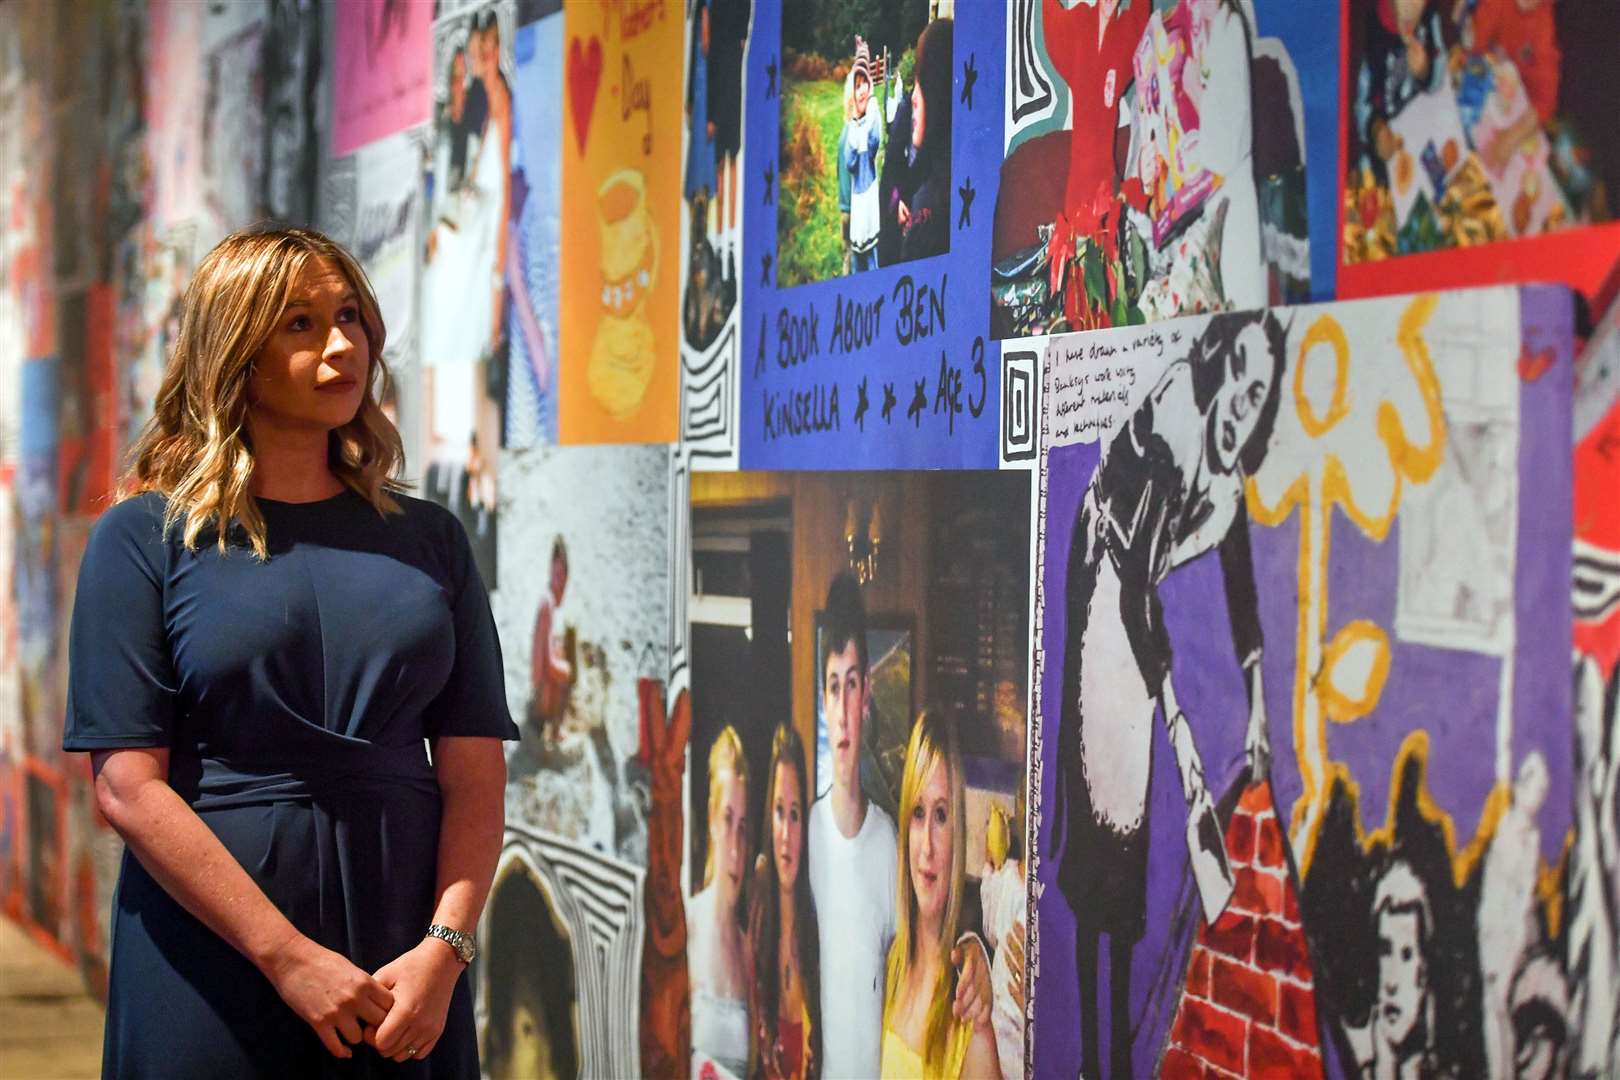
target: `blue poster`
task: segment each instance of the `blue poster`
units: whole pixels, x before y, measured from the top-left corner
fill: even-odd
[[[905,0],[875,0],[857,14],[827,5],[762,2],[756,3],[748,57],[750,93],[747,108],[744,214],[740,464],[743,469],[985,467],[997,464],[1000,349],[991,341],[984,292],[1002,147],[1004,8],[992,3],[958,4],[953,18],[928,19],[929,6]]]

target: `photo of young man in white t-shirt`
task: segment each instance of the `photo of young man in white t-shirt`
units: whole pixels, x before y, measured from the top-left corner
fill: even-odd
[[[869,669],[864,604],[855,577],[845,572],[834,579],[827,596],[818,675],[831,760],[832,786],[812,807],[809,817],[809,875],[819,928],[819,968],[823,1059],[821,1073],[828,1079],[877,1077],[880,1070],[886,965],[895,927],[897,836],[894,820],[866,797],[860,782],[863,731],[869,702]],[[961,943],[952,958],[960,964],[953,1012],[960,1020],[986,1018],[992,1002],[988,958],[976,934],[972,943]]]
[[[860,784],[862,733],[868,690],[868,660],[864,612],[855,578],[845,573],[834,580],[828,594],[819,673],[832,766],[832,787],[810,809],[808,870],[820,929],[821,1014],[823,1054],[822,1074],[827,1077],[876,1077],[880,1064],[885,965],[894,930],[897,833],[890,816],[867,800]]]

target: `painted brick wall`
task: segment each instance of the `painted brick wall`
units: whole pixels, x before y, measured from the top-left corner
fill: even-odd
[[[1228,909],[1213,925],[1200,921],[1182,996],[1160,1072],[1164,1080],[1222,1077],[1273,1078],[1321,1077],[1323,1069],[1311,968],[1293,880],[1269,784],[1255,784],[1245,790],[1226,829],[1226,845],[1237,885]]]

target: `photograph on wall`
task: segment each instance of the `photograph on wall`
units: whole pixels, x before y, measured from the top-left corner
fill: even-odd
[[[16,364],[24,358],[45,356],[55,349],[56,320],[51,275],[50,137],[45,123],[51,113],[40,86],[14,68],[5,73],[6,84],[0,98],[0,115],[4,122],[0,137],[0,177],[8,207],[7,228],[0,235],[0,264],[5,272],[0,281],[0,342],[8,372],[16,379]],[[7,416],[15,423],[13,398],[4,409]],[[0,452],[15,453],[8,440]],[[15,438],[15,426],[7,436]]]
[[[200,65],[202,85],[201,158],[203,212],[200,224],[202,242],[209,247],[230,232],[257,219],[261,205],[260,182],[265,174],[266,119],[258,89],[263,73],[265,42],[264,3],[209,7],[202,26],[202,56],[191,61]]]
[[[61,694],[57,693],[63,652],[58,632],[62,620],[58,459],[60,399],[60,366],[56,356],[25,360],[22,365],[20,393],[21,407],[18,456],[11,492],[17,532],[11,588],[18,619],[17,655],[22,697],[22,742],[19,748],[23,755],[58,755]]]
[[[518,28],[515,49],[515,85],[511,208],[509,214],[510,250],[505,269],[508,293],[506,394],[502,446],[517,449],[557,442],[559,334],[561,163],[564,112],[560,96],[564,22],[559,0],[531,2],[520,8],[519,17],[531,19]]]
[[[451,509],[468,531],[486,587],[497,588],[496,461],[501,440],[508,350],[506,269],[508,256],[514,110],[512,86],[515,9],[512,0],[441,4],[433,29],[434,113],[425,187],[427,216],[421,275],[422,294],[434,300],[421,308],[421,448],[415,456],[425,496]]]
[[[1613,873],[1613,866],[1585,864],[1569,730],[1545,718],[1568,715],[1570,614],[1543,600],[1569,580],[1572,298],[1564,288],[1529,286],[1212,315],[1050,341],[1046,361],[1035,751],[1035,985],[1034,1068],[1106,1076],[1196,1073],[1327,1075],[1555,1075],[1612,1034],[1613,980],[1601,986],[1566,952],[1574,926],[1605,914],[1562,875]],[[1603,1030],[1582,1031],[1571,1004],[1595,993],[1611,1014]]]
[[[1005,154],[995,215],[991,288],[993,334],[1005,338],[1139,324],[1172,316],[1331,297],[1337,50],[1332,6],[1281,0],[1132,0],[1071,4],[1053,0],[1011,0],[1006,9],[1008,43]]]
[[[432,72],[432,5],[391,0],[364,0],[335,6],[333,53],[344,60],[333,67],[331,156],[342,157],[367,144],[431,120],[433,103]]]
[[[683,96],[685,23],[682,3],[635,2],[569,5],[564,11],[566,132],[562,139],[562,259],[569,270],[561,280],[561,351],[569,360],[559,368],[559,440],[564,443],[669,442],[677,437],[678,333]]]
[[[113,330],[112,290],[106,283],[98,283],[85,290],[58,291],[60,319],[57,365],[56,426],[58,507],[64,515],[94,516],[104,508],[113,486],[114,455]]]
[[[920,60],[928,58],[949,78],[949,50],[924,50],[921,36],[932,20],[928,4],[912,0],[788,6],[783,10],[779,145],[781,197],[777,200],[777,285],[784,288],[950,252],[951,134],[949,124],[928,125],[925,88]],[[885,205],[885,191],[893,196],[892,205]]]
[[[509,703],[524,737],[508,748],[507,819],[637,865],[647,864],[651,726],[662,725],[668,661],[669,447],[631,446],[545,447],[501,455],[501,542],[523,556],[509,565],[492,603],[504,653]]]
[[[325,121],[321,90],[331,59],[323,54],[323,10],[312,0],[250,0],[246,3],[208,6],[200,31],[201,57],[172,57],[174,63],[200,64],[201,95],[184,106],[201,110],[200,155],[201,189],[200,242],[210,248],[227,234],[264,218],[304,225],[315,220],[317,184]]]
[[[1620,234],[1613,203],[1620,191],[1620,131],[1608,69],[1611,43],[1620,39],[1620,9],[1602,0],[1343,0],[1345,59],[1342,194],[1343,292],[1346,297],[1438,285],[1484,284],[1509,278],[1561,280],[1589,294],[1609,275]],[[1478,246],[1517,242],[1485,252]]]
[[[121,426],[116,434],[120,448],[132,445],[152,413],[167,357],[179,328],[182,295],[190,277],[195,226],[157,235],[149,217],[127,238],[119,256],[118,307],[115,317],[118,393],[117,413]]]
[[[736,465],[738,388],[741,347],[739,299],[745,275],[742,254],[742,180],[746,167],[742,134],[749,83],[746,62],[755,0],[687,0],[685,33],[684,164],[682,179],[680,336],[681,368],[680,435],[696,460],[720,467]]]
[[[1030,472],[699,473],[692,481],[691,701],[685,918],[692,1076],[1023,1075],[1025,894],[1023,789],[1029,685]],[[955,1012],[973,994],[991,1006],[980,1016]]]
[[[23,783],[28,831],[26,870],[28,880],[26,918],[53,937],[62,935],[66,913],[64,890],[66,875],[61,801],[66,785],[50,771],[30,762],[24,769]]]
[[[0,909],[8,915],[21,911],[24,882],[25,839],[22,815],[21,775],[15,751],[8,745],[0,745]]]
[[[570,1080],[576,1076],[638,1076],[635,1010],[626,1005],[635,999],[642,940],[639,910],[642,876],[641,869],[509,820],[502,851],[479,928],[480,953],[471,970],[483,1073],[492,1080]]]
[[[177,0],[153,0],[148,6],[145,46],[144,102],[151,170],[153,230],[160,234],[172,227],[199,222],[204,215],[202,149],[204,118],[198,103],[204,99],[204,73],[201,58],[206,6]]]
[[[406,476],[420,477],[422,386],[419,365],[420,258],[423,205],[421,178],[427,133],[425,125],[381,138],[357,150],[352,157],[352,212],[347,235],[328,233],[348,244],[365,271],[380,308],[386,330],[384,358],[393,377],[392,395],[385,395],[381,405],[399,429],[406,450]]]
[[[996,464],[1000,357],[989,339],[988,308],[983,302],[1000,161],[1004,15],[1000,5],[932,0],[817,0],[805,3],[757,5],[747,60],[743,244],[738,273],[743,283],[740,462],[744,469],[855,467],[988,467]]]

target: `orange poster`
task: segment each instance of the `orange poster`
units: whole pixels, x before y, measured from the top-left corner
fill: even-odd
[[[680,194],[683,20],[681,0],[582,0],[565,5],[567,130],[563,142],[559,441],[564,443],[667,442],[677,438],[677,279]]]

